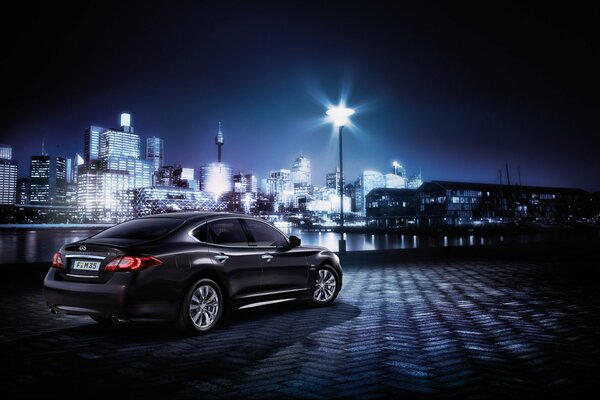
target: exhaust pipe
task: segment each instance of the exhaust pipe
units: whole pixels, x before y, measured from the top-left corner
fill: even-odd
[[[127,322],[127,320],[126,319],[122,319],[115,315],[114,314],[111,318],[111,320],[115,325],[117,324],[121,324]]]
[[[58,314],[58,312],[54,307],[50,307],[50,310],[49,310],[51,314],[56,315]]]

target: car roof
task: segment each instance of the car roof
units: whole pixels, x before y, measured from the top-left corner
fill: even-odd
[[[205,212],[201,211],[195,212],[188,212],[172,212],[160,214],[156,214],[140,217],[143,218],[171,218],[180,219],[187,222],[194,221],[199,221],[216,217],[224,216],[239,217],[257,219],[259,218],[250,215],[227,212]]]

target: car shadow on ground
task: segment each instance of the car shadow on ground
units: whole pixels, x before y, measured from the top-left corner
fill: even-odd
[[[42,397],[91,395],[101,397],[119,390],[135,390],[136,396],[153,395],[157,392],[180,392],[216,379],[222,382],[250,374],[254,367],[292,347],[297,351],[298,347],[308,350],[317,346],[320,335],[333,335],[362,313],[358,307],[339,301],[327,307],[313,307],[300,303],[281,304],[253,309],[230,311],[213,331],[203,336],[186,336],[176,331],[171,324],[133,322],[115,326],[93,323],[36,335],[1,344],[0,351],[4,360],[10,360],[10,373],[3,376],[2,385],[5,392],[21,397]]]

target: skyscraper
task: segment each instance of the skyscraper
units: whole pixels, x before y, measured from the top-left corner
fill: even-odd
[[[272,170],[267,181],[267,195],[273,197],[273,210],[276,212],[280,211],[282,207],[287,207],[292,204],[294,197],[294,188],[291,179],[291,171],[287,169],[281,169],[277,170]]]
[[[154,172],[158,171],[164,164],[164,143],[163,139],[154,136],[146,139],[146,159],[152,162]]]
[[[100,156],[100,134],[107,129],[101,127],[92,125],[85,130],[84,143],[84,162],[88,163],[95,160],[98,160]]]
[[[293,185],[294,195],[294,207],[298,207],[303,208],[313,193],[311,171],[311,163],[309,159],[302,155],[301,155],[293,162],[291,173],[291,180]]]
[[[326,175],[326,188],[329,189],[334,189],[338,194],[339,192],[340,178],[340,171],[337,167],[335,172],[328,172]]]
[[[65,158],[46,155],[31,156],[29,183],[29,204],[36,205],[64,205],[66,201],[66,162]]]
[[[309,159],[302,155],[300,155],[294,162],[292,166],[291,175],[291,180],[294,185],[309,185],[312,183],[311,168],[311,163]]]
[[[77,186],[77,199],[79,214],[83,220],[91,222],[105,222],[112,223],[133,217],[131,189],[151,186],[153,166],[151,161],[140,159],[140,137],[134,131],[131,125],[131,115],[123,113],[120,120],[121,124],[121,130],[99,128],[86,130],[86,162],[78,167]],[[98,145],[97,150],[93,145],[94,131],[98,131]],[[97,160],[91,155],[97,153]],[[87,152],[88,147],[94,151]]]
[[[0,145],[0,205],[14,205],[16,202],[17,176],[17,162],[12,159],[12,147],[9,145]]]
[[[0,160],[12,160],[12,146],[10,145],[4,144],[0,144]]]

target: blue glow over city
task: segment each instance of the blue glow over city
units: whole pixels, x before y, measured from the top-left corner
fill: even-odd
[[[165,166],[176,163],[197,168],[216,159],[211,143],[219,120],[227,139],[222,155],[234,170],[250,171],[263,179],[271,169],[286,168],[301,153],[310,157],[316,180],[324,180],[325,174],[335,168],[336,141],[330,124],[321,124],[325,109],[322,99],[336,105],[341,97],[356,109],[356,129],[345,131],[346,176],[354,178],[367,168],[389,173],[392,160],[400,160],[412,173],[420,170],[426,179],[497,183],[499,170],[507,163],[515,177],[519,168],[523,184],[581,188],[592,191],[600,189],[596,171],[600,170],[600,161],[589,141],[597,132],[598,55],[596,35],[589,35],[586,13],[547,7],[543,10],[525,5],[511,9],[485,4],[417,4],[375,3],[264,2],[232,5],[196,3],[175,7],[162,3],[147,8],[139,3],[105,5],[97,2],[66,6],[41,4],[13,17],[30,36],[14,35],[3,55],[9,61],[4,79],[2,111],[0,115],[0,143],[13,144],[14,158],[20,161],[19,176],[26,176],[29,157],[40,152],[43,139],[49,153],[68,157],[83,151],[82,131],[91,124],[110,127],[118,124],[120,112],[128,111],[142,140],[155,135],[165,141]]]

